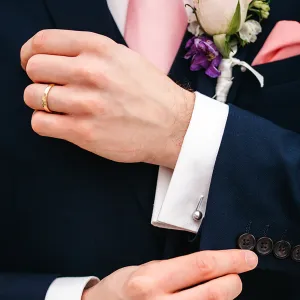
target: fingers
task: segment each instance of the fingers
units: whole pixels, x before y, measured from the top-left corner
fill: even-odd
[[[74,31],[62,30],[50,29],[52,30],[42,30],[36,34],[24,44],[21,50],[21,66],[25,69],[28,61],[33,55],[38,54],[42,54],[61,55],[73,57],[78,55],[81,50],[81,46],[80,41],[78,38],[79,32]]]
[[[48,107],[51,111],[60,113],[69,114],[84,113],[84,108],[76,99],[78,96],[78,94],[73,92],[71,89],[64,86],[53,86],[48,94],[47,103]],[[46,84],[31,84],[25,89],[24,94],[24,100],[27,106],[35,110],[44,110],[42,103],[42,97],[44,92],[48,85]]]
[[[74,119],[70,116],[66,115],[51,114],[41,111],[35,111],[32,117],[32,127],[34,131],[40,135],[54,138],[63,139],[69,141],[76,140],[76,123]]]
[[[190,289],[172,295],[172,300],[186,300],[203,299],[226,300],[231,300],[236,298],[241,293],[242,289],[242,283],[238,275],[231,274],[216,279]]]
[[[95,49],[93,48],[101,49],[102,44],[104,48],[107,43],[115,43],[110,39],[95,33],[87,32],[74,31],[64,30],[51,29],[45,30],[39,32],[24,44],[21,50],[21,65],[25,70],[29,60],[33,55],[38,54],[45,54],[74,57],[78,55],[85,49]]]
[[[257,256],[251,251],[235,250],[226,250],[224,251],[205,251],[164,261],[152,266],[149,272],[158,283],[165,291],[173,292],[179,290],[219,277],[229,274],[236,274],[246,272],[255,268],[257,264],[258,260]]]
[[[62,85],[67,84],[71,82],[73,77],[76,77],[74,63],[75,63],[74,58],[59,56],[39,54],[31,57],[26,67],[26,71],[29,77],[33,82],[42,83],[53,83]]]

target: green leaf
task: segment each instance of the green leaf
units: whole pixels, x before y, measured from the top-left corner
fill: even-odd
[[[236,33],[240,29],[241,21],[241,12],[240,1],[238,1],[237,7],[234,15],[229,26],[228,32],[227,33],[228,35],[232,35]]]
[[[213,38],[215,44],[218,49],[224,58],[229,58],[230,50],[231,52],[230,43],[230,36],[229,36],[225,34],[220,34],[218,35],[214,35]]]

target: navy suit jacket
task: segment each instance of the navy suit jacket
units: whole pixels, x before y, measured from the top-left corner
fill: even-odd
[[[229,115],[221,145],[217,158],[211,183],[205,220],[199,233],[201,249],[224,249],[238,247],[241,235],[248,234],[255,238],[254,251],[261,253],[265,245],[258,243],[260,238],[267,237],[274,243],[267,255],[259,255],[259,265],[256,271],[243,275],[244,290],[240,299],[278,299],[282,295],[282,299],[298,299],[298,283],[300,275],[300,206],[300,126],[299,118],[300,108],[300,55],[283,60],[254,67],[265,77],[265,87],[261,89],[255,77],[249,72],[243,73],[236,69],[236,82],[231,91],[229,98]],[[285,5],[275,0],[270,2],[271,8],[270,19],[263,23],[263,32],[257,42],[242,52],[242,58],[248,62],[252,62],[275,24],[281,20],[291,20],[300,21],[300,1],[287,0]],[[252,239],[247,238],[242,248],[252,246]]]
[[[23,104],[23,91],[30,81],[20,66],[20,47],[40,29],[53,28],[92,31],[109,37],[120,43],[125,43],[109,11],[105,0],[2,0],[0,6],[1,69],[0,76],[1,106],[0,131],[1,186],[0,195],[0,300],[43,300],[50,284],[56,277],[94,275],[101,278],[124,266],[140,264],[155,259],[162,259],[193,252],[202,249],[215,249],[236,248],[238,237],[244,233],[253,234],[257,239],[266,234],[275,241],[285,239],[294,245],[300,243],[299,230],[300,222],[298,176],[300,153],[300,140],[297,114],[300,109],[298,102],[300,57],[296,57],[256,68],[266,77],[266,87],[261,90],[253,77],[236,69],[235,82],[230,94],[230,112],[214,173],[208,203],[206,218],[196,239],[188,233],[172,231],[155,228],[150,225],[158,168],[152,165],[140,164],[120,164],[105,160],[64,141],[40,137],[33,132],[30,125],[32,111]],[[278,292],[278,287],[287,287],[285,292],[288,299],[297,299],[297,284],[292,276],[300,275],[300,265],[290,259],[278,260],[271,254],[260,259],[259,269],[243,278],[245,290],[240,299],[272,299]],[[183,59],[185,42],[190,37],[187,33],[169,75],[175,82],[213,97],[216,82],[202,73],[189,71],[189,63]],[[300,3],[296,0],[286,0],[284,7],[280,1],[272,0],[272,16],[264,24],[264,31],[257,43],[241,50],[239,56],[250,63],[277,21],[285,19],[299,21]]]

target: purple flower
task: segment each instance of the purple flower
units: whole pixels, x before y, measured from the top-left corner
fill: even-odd
[[[220,77],[221,73],[218,69],[222,59],[222,57],[212,39],[204,35],[203,36],[190,38],[185,46],[188,51],[186,55],[185,54],[185,59],[191,59],[191,63],[190,70],[193,71],[197,71],[202,69],[206,70],[207,75],[213,78]]]

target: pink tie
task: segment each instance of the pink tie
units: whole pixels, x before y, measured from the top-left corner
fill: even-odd
[[[187,27],[187,15],[184,6],[183,0],[129,0],[127,19],[125,30],[125,39],[129,47],[142,55],[163,71],[168,74],[180,46]]]

